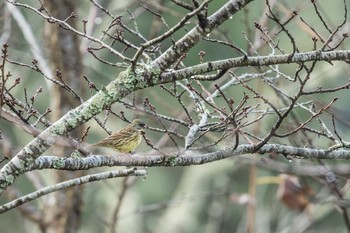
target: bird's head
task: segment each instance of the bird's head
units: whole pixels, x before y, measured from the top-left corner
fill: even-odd
[[[134,130],[140,131],[144,129],[145,128],[145,124],[142,120],[138,119],[136,119],[132,121],[131,124]]]

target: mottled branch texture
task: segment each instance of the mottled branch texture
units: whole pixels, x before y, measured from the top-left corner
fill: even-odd
[[[258,154],[262,156],[272,154],[280,154],[292,158],[296,157],[302,159],[350,159],[350,150],[342,149],[336,150],[303,148],[276,144],[266,144],[257,151],[253,145],[240,145],[235,149],[229,147],[209,153],[198,151],[188,151],[184,154],[180,156],[148,155],[138,155],[136,154],[131,157],[116,154],[114,155],[93,155],[83,158],[62,158],[55,156],[42,156],[36,159],[32,165],[28,166],[26,171],[46,169],[71,170],[87,170],[93,168],[105,166],[113,167],[116,166],[135,166],[148,167],[169,166],[173,167],[178,166],[184,166],[199,165],[217,161],[228,158],[235,158],[238,156],[248,154]]]
[[[335,61],[348,61],[350,58],[350,50],[340,50],[336,51],[309,51],[291,54],[278,55],[258,56],[244,56],[237,58],[233,58],[216,61],[207,62],[205,63],[181,69],[175,71],[165,72],[161,74],[160,83],[167,83],[173,81],[180,80],[184,78],[189,77],[196,75],[200,75],[219,70],[226,70],[231,68],[244,67],[250,66],[253,67],[260,67],[273,65],[280,64],[300,64],[305,62],[322,61],[328,62]]]

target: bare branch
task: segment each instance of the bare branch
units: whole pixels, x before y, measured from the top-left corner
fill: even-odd
[[[54,185],[48,186],[44,188],[16,199],[10,202],[0,206],[0,213],[3,213],[23,204],[36,199],[40,197],[59,190],[65,189],[69,187],[80,185],[92,182],[113,178],[119,177],[134,176],[146,176],[147,174],[146,170],[140,170],[132,168],[131,169],[127,169],[115,171],[111,171],[94,174],[88,175],[81,177],[65,181]]]

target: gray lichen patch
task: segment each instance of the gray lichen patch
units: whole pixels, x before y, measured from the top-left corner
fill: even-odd
[[[13,175],[7,175],[5,178],[6,182],[13,183],[15,178]]]
[[[116,84],[126,92],[129,93],[135,90],[143,89],[149,87],[156,85],[158,82],[159,76],[161,72],[159,68],[156,68],[148,63],[141,63],[143,64],[138,64],[136,67],[135,72],[132,71],[131,68],[128,68],[124,71],[120,72],[120,73],[116,81]]]
[[[55,125],[50,128],[49,129],[50,133],[53,135],[62,135],[68,131],[65,130],[67,130],[65,126],[65,124],[58,124],[56,123]]]
[[[67,129],[69,131],[79,126],[81,121],[83,117],[83,116],[79,110],[74,110],[76,111],[69,111],[67,114],[67,116],[65,122],[65,126]]]
[[[64,167],[65,161],[64,163],[64,158],[56,160],[55,160],[53,164],[53,167],[56,169],[60,169]]]

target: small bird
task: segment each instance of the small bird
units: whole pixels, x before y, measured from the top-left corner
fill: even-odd
[[[141,132],[145,127],[145,123],[139,119],[134,119],[128,126],[114,133],[97,143],[92,145],[92,146],[96,146],[107,147],[115,149],[117,151],[124,153],[130,153],[140,144],[142,137]]]

